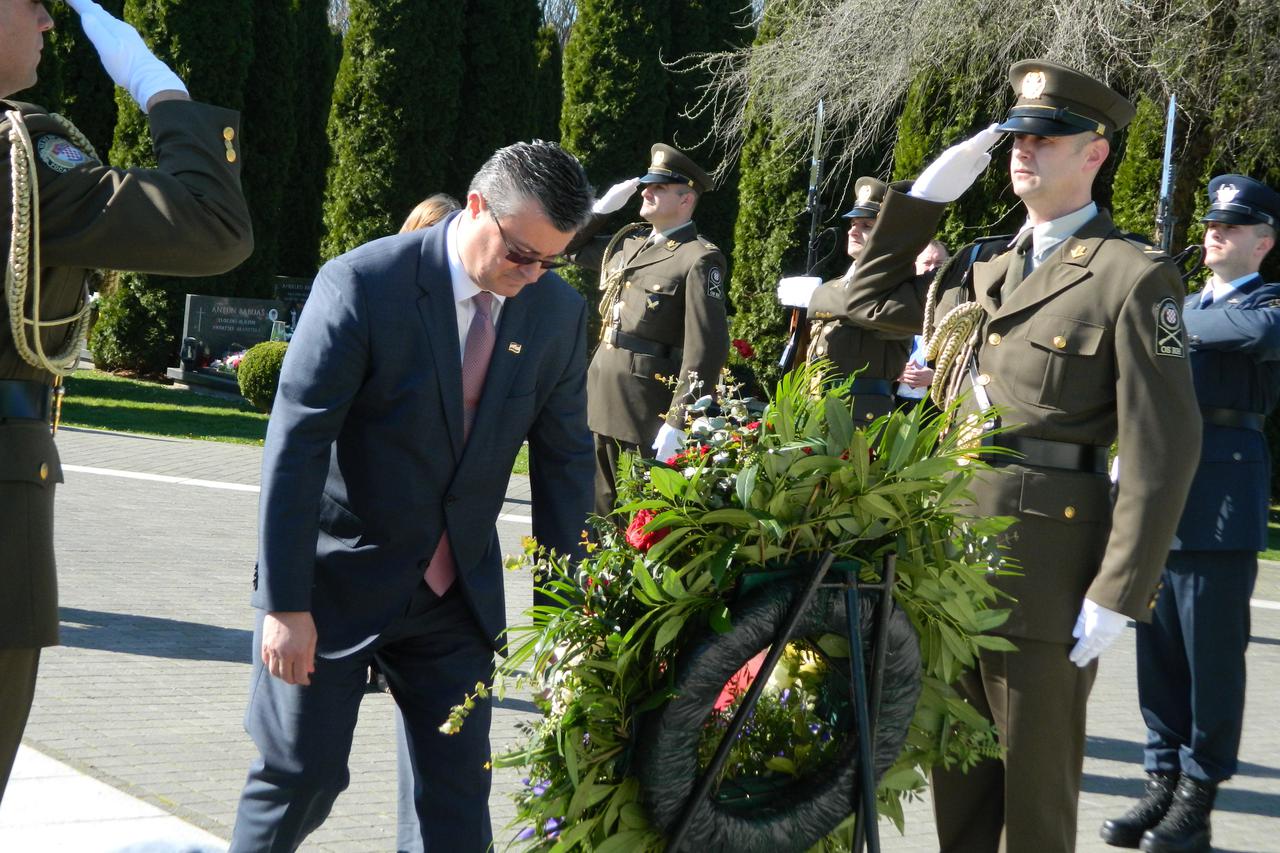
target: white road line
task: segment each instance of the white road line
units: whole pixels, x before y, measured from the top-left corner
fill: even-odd
[[[1257,599],[1250,599],[1250,606],[1254,608],[1269,610],[1275,610],[1280,611],[1280,602]]]
[[[240,492],[259,493],[260,487],[255,485],[242,484],[128,471],[123,470],[64,464],[62,469],[67,472],[88,474],[187,486]],[[532,518],[528,516],[503,513],[498,516],[498,521],[527,524],[532,524]]]

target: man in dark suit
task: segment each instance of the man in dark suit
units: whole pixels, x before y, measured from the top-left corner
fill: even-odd
[[[0,307],[0,577],[0,799],[4,792],[32,703],[41,648],[58,643],[57,586],[54,553],[54,491],[63,478],[54,438],[61,379],[75,368],[89,325],[89,287],[96,267],[186,275],[211,275],[231,270],[252,251],[252,224],[240,187],[238,113],[192,101],[181,79],[150,53],[134,29],[87,0],[71,0],[110,75],[146,111],[160,166],[155,169],[114,169],[102,163],[80,131],[42,106],[0,100],[0,222],[0,253],[10,268],[0,306],[25,305],[21,313]],[[0,0],[0,99],[34,85],[44,34],[54,25],[43,4],[26,0]],[[32,334],[37,319],[45,325],[40,334]]]
[[[322,822],[349,780],[347,761],[368,665],[376,659],[404,716],[416,783],[415,799],[426,851],[485,851],[490,844],[489,702],[480,699],[458,735],[440,733],[451,707],[492,676],[494,651],[501,646],[506,612],[496,523],[516,455],[526,437],[529,442],[534,535],[563,554],[576,549],[591,504],[592,444],[586,424],[586,302],[549,269],[590,214],[592,193],[580,163],[553,143],[513,144],[496,152],[473,178],[463,210],[429,229],[377,240],[331,261],[321,269],[285,361],[264,451],[258,564],[253,602],[258,609],[253,686],[245,725],[260,751],[242,794],[231,849],[237,851],[292,851]]]
[[[1161,853],[1209,849],[1211,812],[1218,784],[1235,774],[1245,698],[1245,656],[1250,634],[1250,599],[1258,570],[1257,551],[1266,548],[1271,463],[1263,423],[1280,399],[1280,284],[1265,282],[1258,269],[1275,244],[1280,217],[1280,195],[1262,183],[1240,175],[1222,175],[1211,180],[1204,242],[1205,264],[1213,272],[1203,290],[1187,297],[1183,305],[1195,388],[1204,422],[1200,461],[1164,572],[1151,623],[1137,625],[1138,700],[1148,732],[1143,764],[1148,776],[1145,796],[1126,815],[1105,822],[1100,833],[1109,844]]]

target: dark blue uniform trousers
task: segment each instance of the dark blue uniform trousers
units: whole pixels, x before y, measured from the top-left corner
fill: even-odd
[[[1251,551],[1171,551],[1150,624],[1137,625],[1137,658],[1139,702],[1148,733],[1143,765],[1148,772],[1181,772],[1198,780],[1217,783],[1230,778],[1236,772],[1245,694],[1245,656],[1250,634],[1250,601],[1257,573],[1257,554]]]
[[[368,646],[337,660],[318,657],[310,686],[288,685],[268,673],[260,660],[263,613],[258,614],[254,643],[255,657],[246,728],[261,753],[252,766],[240,800],[231,846],[233,853],[292,851],[324,821],[339,793],[349,785],[348,759],[370,661],[375,657],[403,714],[416,785],[414,791],[424,850],[429,853],[487,851],[492,840],[488,803],[491,784],[489,736],[492,703],[478,699],[460,732],[450,737],[437,729],[477,683],[492,681],[494,654],[455,585],[441,600],[423,583],[405,613]]]

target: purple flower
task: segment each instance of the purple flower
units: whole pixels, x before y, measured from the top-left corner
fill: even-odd
[[[535,828],[531,826],[524,829],[515,837],[514,841],[523,841],[528,840],[534,837],[535,833]]]
[[[541,781],[533,785],[532,790],[532,794],[536,797],[542,797],[550,787],[550,781]]]
[[[780,704],[786,704],[790,698],[791,692],[791,688],[785,688],[780,695]]]

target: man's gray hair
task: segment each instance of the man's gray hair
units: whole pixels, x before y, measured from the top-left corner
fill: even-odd
[[[497,150],[480,168],[473,178],[469,190],[480,194],[497,217],[514,215],[526,202],[533,201],[538,203],[552,225],[560,232],[577,232],[591,219],[594,200],[593,191],[583,167],[575,157],[556,144],[540,140],[513,144]]]

